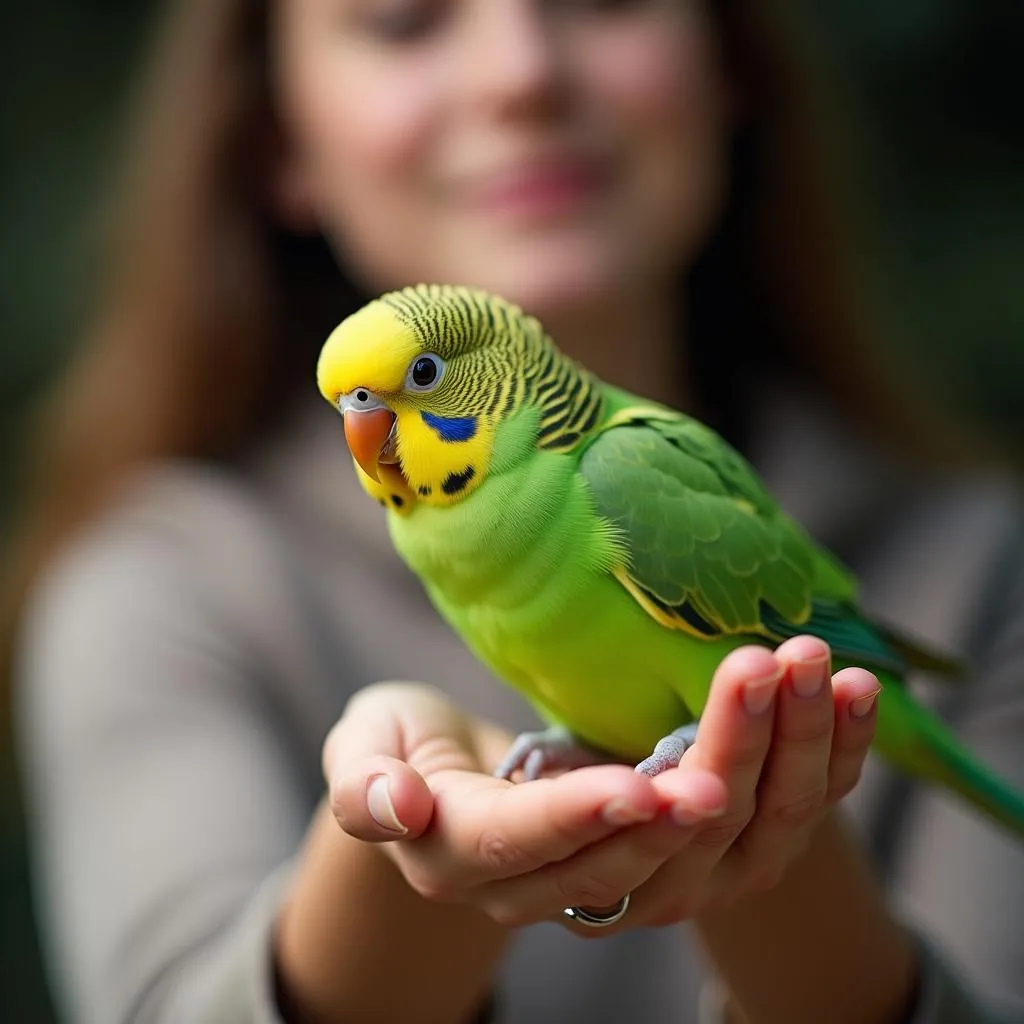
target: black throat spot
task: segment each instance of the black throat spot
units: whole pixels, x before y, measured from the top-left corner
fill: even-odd
[[[469,483],[475,476],[475,469],[471,464],[459,473],[449,473],[442,483],[442,489],[445,494],[450,496],[457,494],[466,488]]]

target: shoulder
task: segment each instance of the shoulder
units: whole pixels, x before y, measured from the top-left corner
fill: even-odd
[[[66,546],[39,580],[24,609],[15,651],[15,690],[32,704],[25,713],[46,715],[66,702],[87,718],[120,706],[179,707],[192,700],[229,702],[235,707],[265,705],[306,739],[318,737],[336,714],[345,691],[345,650],[338,644],[324,645],[320,596],[308,574],[313,570],[295,554],[294,524],[281,516],[273,494],[248,473],[190,463],[153,466],[133,480],[118,502]]]
[[[169,593],[201,590],[203,560],[194,556],[202,549],[213,550],[218,539],[217,506],[223,505],[228,488],[227,479],[211,470],[185,464],[172,464],[149,468],[131,480],[116,501],[68,542],[44,570],[31,593],[27,611],[27,622],[68,607],[94,621],[113,606],[124,612],[151,606]]]
[[[16,640],[16,675],[19,688],[49,690],[65,696],[101,698],[105,691],[152,689],[171,684],[184,673],[198,676],[210,665],[239,667],[240,660],[256,661],[242,630],[244,623],[225,586],[235,589],[229,509],[239,509],[242,498],[231,495],[228,478],[201,467],[178,464],[151,468],[133,480],[116,503],[69,541],[42,573],[25,603]]]

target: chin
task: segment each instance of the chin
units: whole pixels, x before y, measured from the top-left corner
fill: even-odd
[[[496,253],[490,259],[482,257],[462,270],[462,278],[458,283],[485,289],[519,305],[542,320],[600,304],[606,304],[610,296],[626,292],[635,281],[635,272],[631,274],[623,250],[573,239],[559,239],[512,247],[511,251]]]

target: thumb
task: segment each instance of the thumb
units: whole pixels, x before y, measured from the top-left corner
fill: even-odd
[[[330,806],[343,831],[356,838],[377,842],[414,838],[422,834],[432,818],[434,798],[422,776],[404,762],[395,758],[379,755],[359,760],[345,767],[329,781]]]
[[[330,732],[323,746],[323,767],[332,811],[341,828],[349,835],[365,841],[382,842],[419,837],[428,826],[433,812],[434,798],[422,776],[402,759],[405,753],[400,723],[391,701],[363,699],[354,702]]]

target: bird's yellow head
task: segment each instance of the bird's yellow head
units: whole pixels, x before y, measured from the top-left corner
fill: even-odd
[[[597,380],[558,352],[538,321],[512,304],[485,292],[453,286],[421,285],[383,295],[343,321],[325,341],[317,370],[319,392],[343,415],[345,434],[363,486],[371,495],[400,514],[407,514],[419,503],[445,507],[461,501],[483,483],[491,467],[496,438],[503,422],[529,408],[527,448],[569,451],[599,422],[604,402]]]

